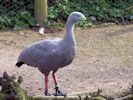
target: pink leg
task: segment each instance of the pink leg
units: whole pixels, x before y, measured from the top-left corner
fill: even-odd
[[[53,71],[52,75],[54,82],[55,86],[57,86],[57,83],[55,75],[55,71]]]
[[[45,76],[45,92],[48,92],[48,76]]]
[[[50,96],[50,94],[48,92],[48,77],[49,76],[45,75],[45,95]]]
[[[59,89],[56,79],[55,72],[58,70],[54,70],[56,71],[53,71],[52,76],[54,81],[55,87],[55,94],[53,95],[58,96],[66,96],[66,94],[63,94]]]

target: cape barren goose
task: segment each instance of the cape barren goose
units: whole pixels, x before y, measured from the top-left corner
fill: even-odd
[[[32,44],[25,48],[20,54],[17,61],[16,66],[20,67],[21,65],[26,64],[30,66],[38,67],[39,71],[45,75],[45,95],[50,95],[48,92],[48,76],[51,71],[52,71],[52,74],[55,86],[55,95],[57,96],[61,96],[65,95],[59,90],[58,84],[56,80],[55,74],[58,69],[66,66],[72,63],[73,59],[74,59],[75,51],[75,46],[76,48],[75,41],[74,33],[73,31],[75,23],[81,20],[85,20],[86,19],[84,15],[82,13],[74,11],[69,16],[66,23],[66,36],[65,34],[64,38],[60,38],[51,40],[43,40]]]

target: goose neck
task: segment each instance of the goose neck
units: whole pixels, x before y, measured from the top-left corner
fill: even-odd
[[[74,25],[72,22],[68,21],[66,24],[66,32],[69,33],[73,33]]]
[[[64,43],[68,43],[68,41],[71,45],[75,45],[75,41],[74,32],[74,23],[72,21],[68,20],[66,24],[66,34],[63,40],[67,42]]]

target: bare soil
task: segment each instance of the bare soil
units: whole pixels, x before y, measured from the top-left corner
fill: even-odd
[[[111,26],[107,26],[95,28],[87,29],[75,28],[75,36],[77,44],[77,51],[76,56],[73,63],[70,65],[64,68],[60,69],[57,73],[59,84],[63,92],[70,94],[77,92],[81,92],[85,91],[92,92],[98,90],[96,89],[101,89],[106,93],[112,95],[116,94],[115,95],[119,94],[126,89],[132,84],[133,84],[133,25],[122,26],[118,26],[115,25]],[[44,78],[43,74],[40,73],[37,68],[30,67],[26,65],[21,66],[23,67],[17,68],[15,65],[18,56],[22,49],[28,45],[39,40],[46,39],[46,38],[63,37],[64,35],[64,28],[63,31],[58,32],[51,34],[44,34],[43,36],[38,34],[37,32],[29,30],[23,30],[24,34],[16,32],[11,31],[5,32],[0,32],[0,75],[2,75],[4,71],[7,71],[10,75],[15,74],[18,76],[22,76],[24,80],[22,84],[22,87],[27,90],[30,95],[43,95],[44,89]],[[53,81],[51,75],[49,75],[49,90],[52,94],[54,91],[54,86]]]

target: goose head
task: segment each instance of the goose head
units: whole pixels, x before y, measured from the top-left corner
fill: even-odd
[[[73,12],[69,15],[68,20],[69,21],[72,23],[75,23],[81,20],[86,20],[86,17],[80,12],[75,11]]]

